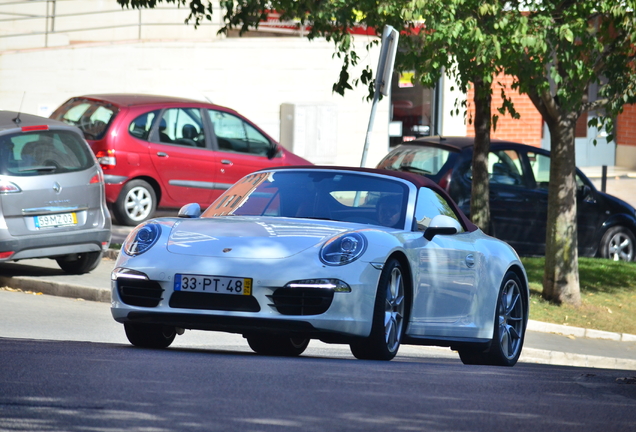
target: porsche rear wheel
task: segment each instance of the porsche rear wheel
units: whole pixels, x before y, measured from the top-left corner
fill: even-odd
[[[261,355],[295,357],[300,355],[304,352],[308,345],[310,339],[299,337],[287,337],[274,335],[260,334],[246,335],[247,341],[251,349],[256,353]]]
[[[394,358],[398,351],[404,331],[406,309],[406,293],[402,267],[397,259],[390,259],[385,265],[381,275],[377,291],[373,317],[371,333],[369,337],[349,344],[352,354],[358,359],[381,360],[390,360]]]
[[[493,337],[490,343],[484,346],[462,347],[459,351],[460,358],[464,364],[506,366],[514,366],[517,362],[522,350],[525,334],[525,328],[527,321],[527,300],[522,292],[522,285],[517,275],[511,271],[506,274],[499,293],[496,310]]]
[[[150,348],[167,348],[174,340],[176,336],[176,329],[173,327],[150,324],[142,324],[124,323],[125,332],[127,337],[131,344],[139,347]]]

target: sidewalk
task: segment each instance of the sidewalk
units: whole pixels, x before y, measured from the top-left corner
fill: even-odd
[[[525,343],[520,362],[625,370],[636,370],[636,335],[620,334],[545,323],[530,320]],[[16,263],[5,263],[1,265],[0,287],[8,286],[12,288],[52,295],[102,302],[110,302],[110,275],[115,263],[116,252],[112,251],[109,258],[104,258],[99,267],[89,274],[81,275],[68,275],[61,271],[55,261],[47,259],[27,260]]]

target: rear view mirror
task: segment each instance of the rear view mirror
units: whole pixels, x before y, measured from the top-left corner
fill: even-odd
[[[457,220],[451,217],[444,215],[436,215],[431,221],[431,222],[424,232],[424,236],[428,241],[432,240],[434,236],[439,235],[450,235],[455,234],[462,231],[462,227]]]
[[[178,217],[183,218],[196,218],[200,217],[201,213],[201,209],[199,204],[197,203],[189,203],[191,204],[187,204],[180,209],[178,213]]]

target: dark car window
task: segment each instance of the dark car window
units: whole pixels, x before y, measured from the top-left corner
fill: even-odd
[[[83,132],[86,139],[94,140],[98,140],[103,138],[110,124],[120,109],[104,101],[97,101],[79,98],[75,98],[68,101],[56,110],[51,116],[51,118],[67,123],[80,128]]]
[[[46,131],[16,134],[0,138],[0,173],[4,175],[19,176],[33,176],[56,173],[65,173],[79,171],[89,168],[95,164],[92,154],[88,147],[79,135],[70,131],[50,131]]]
[[[208,110],[208,114],[213,125],[219,148],[220,151],[243,153],[247,153],[262,156],[266,156],[271,146],[269,139],[249,124],[238,117],[225,112],[214,110]]]
[[[459,218],[444,198],[432,190],[427,188],[420,188],[416,204],[415,212],[415,216],[417,223],[418,230],[424,231],[430,224],[430,222],[436,215],[445,215],[453,218],[461,224],[461,222]]]
[[[141,115],[134,119],[129,126],[128,130],[131,135],[142,140],[148,141],[150,132],[153,122],[156,118],[160,110],[155,110]]]
[[[452,152],[436,147],[422,147],[420,148],[407,148],[394,151],[379,164],[377,168],[382,168],[394,170],[403,170],[412,171],[424,174],[436,175],[447,161]]]
[[[541,189],[548,189],[550,176],[550,157],[545,155],[532,152],[528,152],[527,155],[535,180],[537,187]],[[585,183],[577,173],[576,178],[577,188],[582,187]]]
[[[502,150],[498,151],[490,152],[488,158],[488,171],[491,185],[492,183],[519,186],[525,186],[527,183],[525,178],[520,156],[516,151],[510,150]]]
[[[513,186],[528,187],[528,176],[523,166],[522,160],[518,152],[511,150],[499,150],[490,152],[488,156],[488,165],[489,183]],[[464,165],[466,169],[464,176],[472,182],[472,167],[469,162]]]
[[[160,120],[159,129],[159,142],[191,147],[205,147],[205,137],[200,108],[173,108],[165,110]]]

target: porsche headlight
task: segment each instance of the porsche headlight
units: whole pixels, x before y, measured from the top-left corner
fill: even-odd
[[[150,249],[157,241],[161,234],[161,226],[156,223],[151,222],[137,226],[130,234],[129,234],[124,244],[123,249],[126,254],[133,256],[139,255]]]
[[[320,252],[320,258],[322,262],[328,265],[338,266],[348,264],[356,260],[365,252],[367,245],[367,240],[361,233],[347,233],[333,238],[324,245]]]

